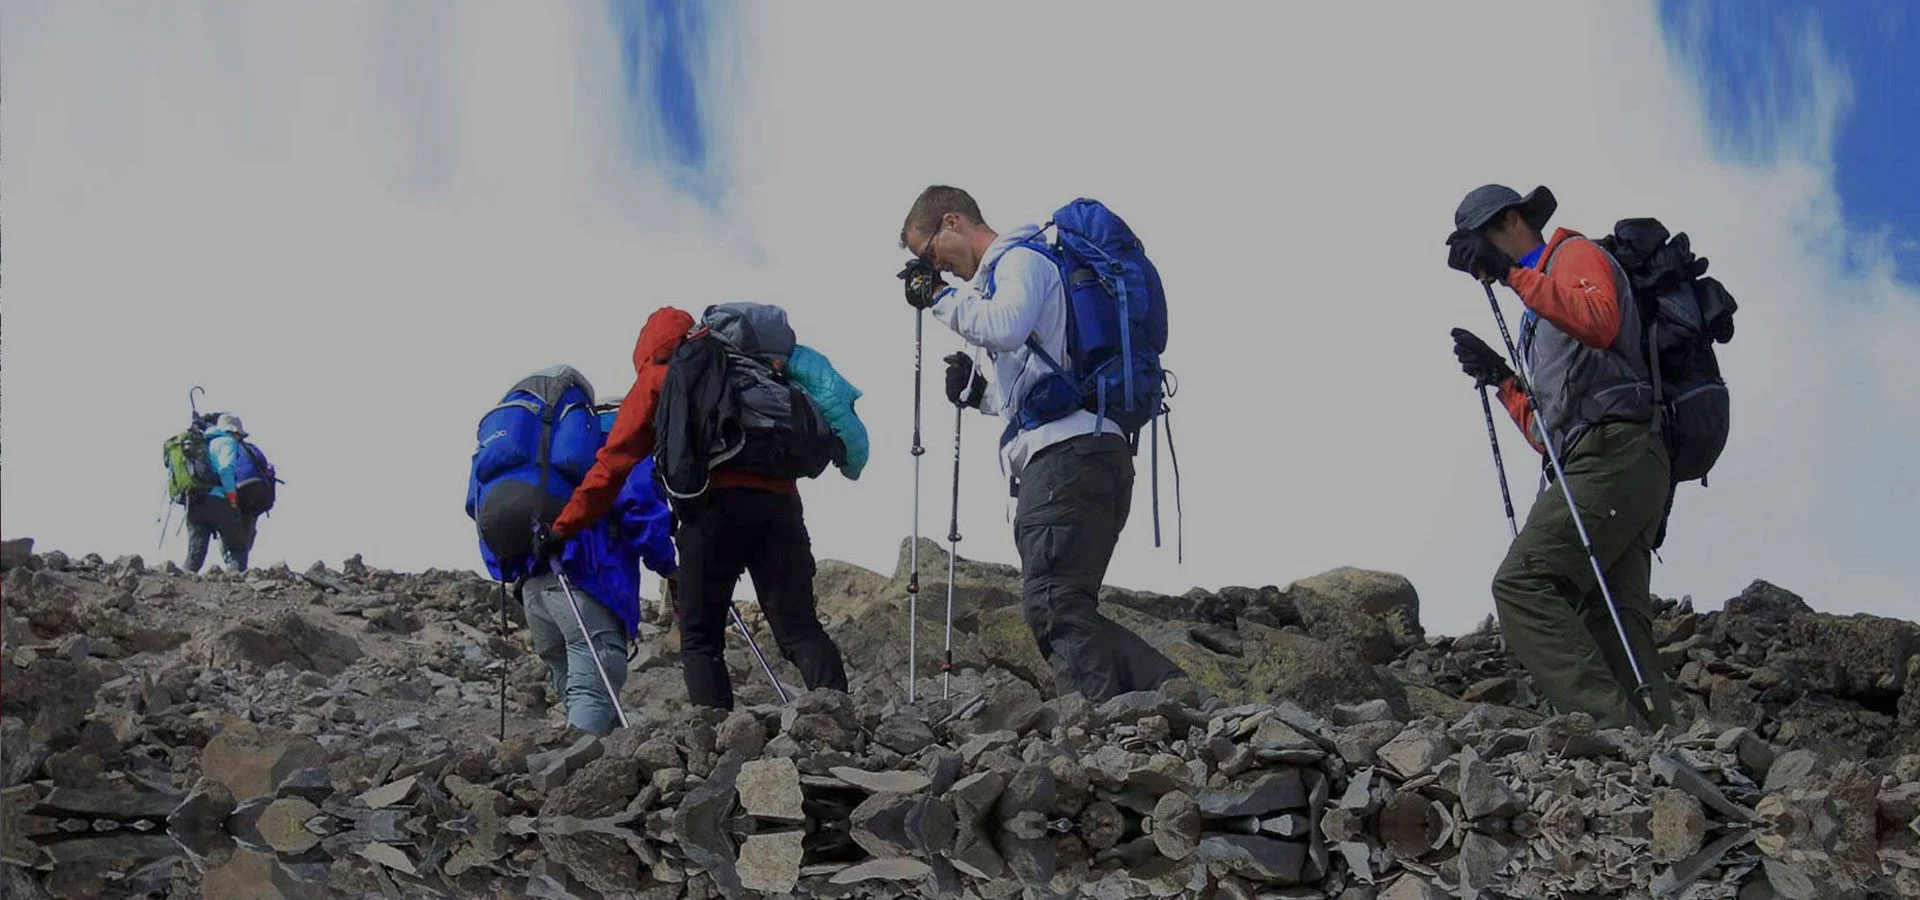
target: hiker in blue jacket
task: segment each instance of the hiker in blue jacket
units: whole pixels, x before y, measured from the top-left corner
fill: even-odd
[[[636,636],[642,616],[640,594],[641,564],[671,585],[677,574],[672,516],[652,477],[653,461],[648,457],[632,468],[609,515],[563,543],[561,562],[591,639],[582,635],[558,577],[543,564],[519,586],[536,653],[547,663],[550,682],[564,702],[568,723],[598,736],[609,733],[618,720],[591,654],[596,653],[616,693],[627,681],[629,644]],[[480,550],[491,570],[498,565],[483,541]]]
[[[219,480],[218,486],[193,500],[187,509],[188,551],[183,567],[189,572],[198,572],[203,565],[213,536],[218,534],[227,568],[236,572],[247,571],[249,553],[256,534],[258,515],[242,512],[239,496],[239,483],[255,477],[255,463],[243,446],[246,434],[239,418],[231,413],[219,415],[214,426],[206,431],[208,458]]]

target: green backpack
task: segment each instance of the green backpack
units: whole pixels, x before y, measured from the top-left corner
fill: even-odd
[[[176,504],[186,506],[218,484],[219,480],[210,460],[205,434],[199,428],[190,428],[163,441],[163,459],[168,475],[168,494]]]

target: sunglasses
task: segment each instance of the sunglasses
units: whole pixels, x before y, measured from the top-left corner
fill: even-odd
[[[930,268],[937,268],[932,256],[933,245],[935,240],[947,226],[943,218],[932,234],[928,238],[920,252],[915,257]]]

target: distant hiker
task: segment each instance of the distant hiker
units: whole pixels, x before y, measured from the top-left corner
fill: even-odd
[[[1491,588],[1507,645],[1557,709],[1590,713],[1602,727],[1672,723],[1670,692],[1652,640],[1651,555],[1668,507],[1672,483],[1668,449],[1654,429],[1656,396],[1644,345],[1647,331],[1631,285],[1618,263],[1594,241],[1562,227],[1547,239],[1542,232],[1558,203],[1543,186],[1523,197],[1504,185],[1486,185],[1469,193],[1456,210],[1448,264],[1483,281],[1496,280],[1514,290],[1527,309],[1519,328],[1518,351],[1544,421],[1535,422],[1521,378],[1501,354],[1463,328],[1452,331],[1459,364],[1478,386],[1492,385],[1536,451],[1546,452],[1542,431],[1556,448],[1594,553],[1590,561],[1564,493],[1558,485],[1543,488],[1496,574]],[[1652,721],[1644,724],[1633,695],[1637,681],[1618,632],[1624,629],[1648,689]],[[1620,619],[1617,629],[1594,574],[1602,570]]]
[[[539,539],[535,531],[558,511],[591,467],[606,438],[592,409],[592,386],[572,367],[554,366],[522,379],[481,419],[470,479],[466,511],[476,522],[483,560],[496,581],[517,583],[536,653],[546,662],[551,685],[564,702],[568,723],[594,734],[608,734],[620,719],[613,697],[627,680],[627,651],[641,621],[640,564],[668,579],[675,573],[670,514],[651,478],[651,466],[637,465],[625,474],[604,518],[563,538]],[[550,563],[556,556],[561,562],[557,573]]]
[[[213,482],[193,493],[187,504],[188,553],[182,566],[189,572],[198,572],[204,563],[212,536],[218,534],[227,568],[238,573],[248,570],[249,554],[256,537],[258,518],[273,506],[276,480],[273,469],[257,448],[249,442],[239,417],[225,412],[204,432],[205,456],[213,474]]]
[[[1098,593],[1131,507],[1134,478],[1132,435],[1162,410],[1157,360],[1143,368],[1141,356],[1104,373],[1109,392],[1096,396],[1083,380],[1095,359],[1074,359],[1068,341],[1069,304],[1057,255],[1038,238],[1043,228],[1026,224],[1001,235],[987,226],[973,197],[958,188],[932,185],[915,199],[900,234],[900,244],[917,258],[902,275],[908,304],[931,312],[969,343],[987,351],[996,375],[990,386],[965,353],[947,357],[946,391],[949,401],[1007,419],[1000,456],[1016,485],[1015,541],[1022,562],[1023,613],[1044,657],[1051,662],[1060,694],[1079,692],[1096,704],[1126,691],[1152,690],[1168,679],[1187,677],[1179,667],[1141,638],[1098,612]],[[1137,288],[1132,325],[1140,352],[1158,353],[1165,343],[1164,305],[1158,297],[1159,282],[1123,223],[1095,202],[1082,200],[1056,213],[1055,222],[1080,216],[1107,235],[1125,235],[1127,246],[1115,249],[1137,264],[1127,282]],[[1106,336],[1116,342],[1129,328],[1119,324],[1110,298],[1081,294],[1076,282],[1075,308],[1108,317]],[[949,288],[939,274],[950,271],[967,282]],[[1091,291],[1103,290],[1099,278],[1089,278]]]
[[[865,435],[851,409],[858,392],[836,374],[824,357],[798,346],[780,308],[741,303],[708,307],[699,326],[687,312],[666,306],[652,314],[635,344],[635,385],[624,397],[605,447],[552,526],[556,537],[571,535],[604,515],[610,487],[641,461],[653,456],[676,517],[680,572],[673,589],[681,627],[681,654],[689,697],[695,704],[732,709],[734,694],[724,658],[724,639],[735,585],[743,572],[751,575],[759,601],[783,657],[796,665],[809,689],[849,687],[841,654],[818,620],[812,581],[815,568],[796,479],[817,476],[831,461],[853,478],[862,459],[849,452],[854,445],[864,452]],[[839,419],[845,436],[836,436],[829,421]]]

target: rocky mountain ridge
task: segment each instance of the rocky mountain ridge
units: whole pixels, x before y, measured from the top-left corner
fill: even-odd
[[[955,674],[946,700],[938,677],[939,609],[921,617],[919,704],[906,704],[905,565],[890,575],[823,560],[815,580],[823,617],[848,658],[852,694],[800,691],[797,671],[770,655],[795,700],[784,706],[736,634],[728,651],[740,707],[730,715],[687,707],[672,633],[651,608],[621,701],[635,724],[600,739],[567,730],[513,605],[502,637],[500,586],[467,572],[394,573],[360,564],[189,576],[133,558],[74,558],[1,544],[5,882],[9,896],[935,896],[1404,898],[1451,896],[1919,896],[1920,690],[1911,691],[1920,626],[1886,618],[1818,614],[1792,593],[1759,581],[1715,610],[1664,601],[1657,625],[1662,665],[1676,681],[1681,726],[1656,736],[1597,730],[1582,716],[1549,716],[1491,625],[1456,638],[1425,635],[1415,588],[1397,575],[1342,568],[1281,587],[1198,589],[1176,597],[1109,589],[1108,614],[1173,657],[1224,703],[1207,705],[1189,682],[1100,704],[1052,696],[1051,678],[1018,611],[1018,573],[1004,566],[956,560]],[[922,598],[945,598],[944,548],[922,543]],[[774,647],[751,606],[742,606],[764,649]],[[507,741],[498,741],[503,666]]]

